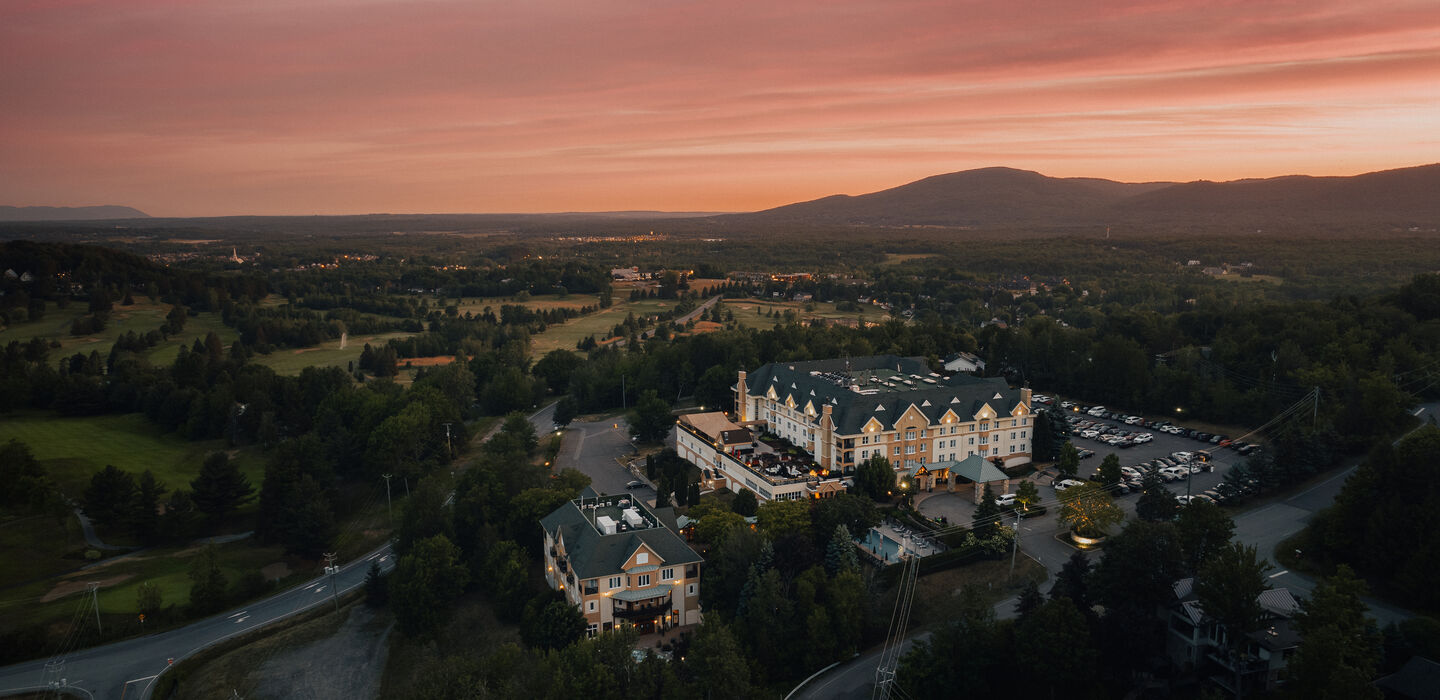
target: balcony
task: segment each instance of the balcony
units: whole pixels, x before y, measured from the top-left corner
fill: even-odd
[[[669,591],[659,597],[639,603],[629,603],[622,607],[622,601],[614,601],[614,607],[611,612],[615,618],[632,620],[639,619],[650,619],[669,615],[672,610]]]

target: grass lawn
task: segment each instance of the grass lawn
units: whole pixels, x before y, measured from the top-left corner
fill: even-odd
[[[254,355],[251,361],[271,368],[281,375],[297,375],[307,367],[318,367],[335,366],[347,369],[350,362],[358,362],[364,346],[368,342],[374,349],[384,345],[391,339],[412,337],[413,333],[398,332],[378,335],[359,335],[349,337],[344,348],[340,348],[340,340],[328,340],[314,347],[297,349],[280,349],[268,355]]]
[[[740,299],[723,300],[727,309],[733,313],[736,321],[744,327],[764,330],[773,328],[781,319],[768,316],[771,310],[781,314],[787,311],[793,311],[800,319],[813,320],[817,319],[854,321],[858,319],[866,323],[877,323],[890,319],[889,315],[882,309],[872,304],[860,304],[857,311],[838,311],[834,302],[801,302],[774,300]],[[809,311],[805,310],[807,305],[814,308]]]
[[[77,518],[69,513],[61,523],[48,516],[33,516],[7,522],[0,526],[0,563],[0,588],[24,583],[63,573],[84,564],[83,552],[87,548]]]
[[[226,448],[222,440],[192,442],[160,430],[138,413],[84,417],[61,417],[50,414],[22,413],[0,420],[0,442],[14,438],[26,443],[63,491],[73,498],[78,498],[94,473],[112,464],[121,469],[137,474],[149,469],[170,488],[185,487],[198,473],[205,454]],[[257,489],[263,477],[263,462],[257,457],[243,450],[237,458],[241,469]]]
[[[1011,560],[1008,556],[1000,560],[984,560],[922,576],[917,579],[912,626],[923,626],[930,621],[947,617],[964,588],[969,585],[980,591],[985,602],[992,606],[1021,592],[1027,580],[1033,580],[1039,585],[1048,579],[1048,571],[1042,566],[1023,554],[1017,558],[1014,578],[1009,577]],[[890,599],[893,604],[893,594]]]
[[[625,320],[627,314],[634,313],[637,317],[662,313],[672,310],[677,300],[647,299],[638,301],[618,301],[610,307],[582,317],[570,320],[558,326],[551,326],[543,333],[533,336],[531,340],[532,355],[538,358],[555,349],[575,350],[578,343],[585,337],[594,336],[598,342],[610,338],[613,327]]]
[[[102,357],[107,356],[117,337],[128,331],[143,334],[159,328],[172,307],[168,304],[154,302],[139,296],[131,306],[114,306],[105,330],[92,335],[72,336],[69,331],[73,320],[87,315],[85,302],[74,302],[65,310],[50,304],[46,316],[37,322],[30,322],[0,330],[0,345],[19,340],[24,342],[36,337],[58,341],[62,347],[51,350],[49,357],[53,365],[76,353],[99,352]],[[219,313],[206,313],[189,317],[182,332],[151,349],[146,355],[152,364],[161,366],[173,363],[181,344],[190,345],[210,332],[215,332],[227,347],[238,338],[238,332],[222,324]]]
[[[921,254],[904,254],[886,253],[885,258],[880,264],[890,266],[895,266],[919,260],[936,257],[932,254],[925,253]]]

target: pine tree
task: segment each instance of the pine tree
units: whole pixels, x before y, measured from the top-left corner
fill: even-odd
[[[227,580],[224,573],[220,570],[214,546],[207,546],[192,563],[189,574],[192,583],[190,591],[190,607],[196,614],[203,615],[220,610],[226,603]]]
[[[1139,518],[1155,522],[1167,522],[1173,519],[1177,512],[1179,505],[1173,493],[1165,487],[1161,479],[1155,471],[1149,471],[1142,478],[1142,494],[1136,503],[1136,512]]]
[[[364,584],[364,588],[366,596],[366,604],[371,607],[382,607],[388,602],[388,590],[387,583],[382,575],[378,561],[372,561],[367,573]]]
[[[972,529],[976,537],[982,539],[988,538],[994,533],[996,524],[1000,516],[1000,510],[990,484],[985,483],[982,499],[974,512],[972,519]]]
[[[859,565],[856,553],[856,547],[849,529],[843,524],[837,524],[832,534],[826,549],[825,566],[827,572],[832,578],[848,571],[858,571]]]
[[[255,489],[224,452],[216,452],[207,456],[198,477],[191,482],[192,496],[197,509],[209,517],[213,526],[218,525],[230,512],[254,498]]]

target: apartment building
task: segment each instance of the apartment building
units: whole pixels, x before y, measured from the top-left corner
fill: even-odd
[[[627,495],[599,496],[587,487],[579,499],[566,503],[539,521],[544,531],[544,553],[547,582],[585,615],[589,636],[627,623],[646,633],[700,623],[699,586],[702,557],[640,500]]]

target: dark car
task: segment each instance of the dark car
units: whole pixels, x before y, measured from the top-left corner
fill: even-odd
[[[647,487],[644,482],[637,480],[631,480],[626,485],[626,489],[631,490]]]

